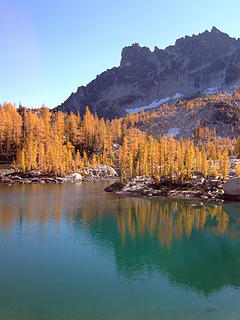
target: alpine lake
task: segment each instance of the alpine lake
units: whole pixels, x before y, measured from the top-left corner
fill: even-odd
[[[98,183],[64,184],[0,185],[0,320],[136,320],[189,320],[207,319],[240,320],[240,203],[235,202],[213,203],[202,203],[198,201],[157,198],[148,199],[121,197],[107,193],[103,190],[110,182]]]

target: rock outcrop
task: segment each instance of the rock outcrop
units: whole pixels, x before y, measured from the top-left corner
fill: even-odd
[[[240,80],[240,39],[237,40],[233,38],[213,27],[211,31],[206,31],[197,35],[189,36],[176,40],[175,45],[170,46],[163,50],[156,47],[152,53],[149,48],[140,46],[136,43],[130,46],[123,48],[122,52],[120,65],[104,72],[98,76],[86,86],[82,86],[78,88],[76,93],[72,93],[70,97],[63,103],[55,109],[67,112],[77,112],[84,113],[86,106],[89,106],[90,110],[97,113],[99,117],[112,118],[126,115],[126,109],[146,107],[153,102],[161,104],[161,101],[165,101],[175,97],[177,93],[185,96],[199,93],[205,90],[210,90],[232,84]]]
[[[215,129],[217,137],[225,137],[229,136],[231,138],[235,137],[237,138],[240,134],[240,99],[232,98],[227,102],[222,97],[222,101],[215,100],[210,97],[209,99],[206,98],[202,99],[201,105],[191,110],[186,107],[189,101],[187,100],[175,103],[175,108],[164,108],[164,118],[161,109],[155,111],[155,117],[151,119],[151,122],[141,122],[136,125],[138,129],[156,137],[165,135],[170,136],[171,131],[174,137],[178,139],[182,136],[183,140],[196,134],[197,123],[199,122],[201,128],[204,129],[208,128],[211,132]],[[194,100],[190,100],[191,104]],[[240,88],[237,89],[240,93]],[[229,96],[227,93],[225,97]]]
[[[223,199],[222,181],[218,178],[204,178],[201,173],[196,172],[190,180],[183,183],[175,183],[171,182],[168,178],[162,178],[161,182],[156,182],[153,178],[149,177],[141,176],[135,178],[124,184],[119,183],[115,183],[105,188],[105,192],[111,192],[120,195],[139,197],[149,197],[160,196],[174,198],[198,198],[208,200],[214,200],[218,201]]]

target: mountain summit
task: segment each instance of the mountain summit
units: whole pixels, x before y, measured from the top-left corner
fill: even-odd
[[[229,87],[240,81],[240,39],[231,38],[227,34],[222,32],[215,27],[212,27],[211,31],[207,30],[197,35],[186,36],[175,41],[175,45],[169,46],[163,50],[156,47],[153,52],[148,47],[141,47],[137,42],[122,49],[120,65],[104,72],[98,76],[86,86],[82,86],[78,88],[76,93],[72,93],[68,99],[55,109],[67,112],[77,112],[84,113],[86,106],[89,106],[90,110],[97,113],[99,117],[110,118],[118,117],[144,109],[148,109],[159,105],[163,103],[182,96],[195,95],[205,93],[209,93],[220,88]]]

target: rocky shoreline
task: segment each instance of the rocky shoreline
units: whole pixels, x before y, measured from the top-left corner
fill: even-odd
[[[138,197],[168,197],[172,198],[201,199],[208,200],[223,201],[224,199],[223,181],[221,179],[211,178],[205,178],[200,174],[194,175],[192,179],[186,182],[181,184],[171,182],[168,178],[162,179],[159,183],[151,177],[144,177],[140,176],[133,179],[125,184],[121,184],[120,182],[116,182],[111,185],[104,190],[107,192],[111,192],[115,194],[120,195]]]
[[[38,183],[42,184],[49,183],[61,184],[66,183],[94,182],[99,181],[106,181],[111,180],[118,179],[118,176],[116,172],[112,167],[105,165],[97,165],[94,167],[86,167],[82,173],[75,172],[70,174],[64,177],[60,177],[52,175],[47,175],[39,170],[35,170],[28,172],[23,173],[12,168],[4,169],[0,169],[0,183],[4,183],[9,185],[16,184],[29,184]]]
[[[75,172],[64,177],[60,177],[51,175],[47,175],[37,169],[29,172],[23,173],[12,168],[0,169],[0,183],[11,185],[14,184],[56,184],[105,181],[117,181],[104,189],[106,192],[110,192],[117,195],[136,197],[161,197],[210,200],[217,201],[231,200],[238,201],[240,200],[240,177],[230,176],[227,182],[224,183],[219,177],[214,178],[210,177],[205,178],[200,172],[194,172],[193,177],[183,183],[172,182],[168,177],[162,178],[160,182],[157,182],[153,177],[143,176],[139,176],[130,180],[123,184],[119,181],[119,177],[116,171],[112,167],[105,165],[97,165],[94,167],[86,167],[81,173]]]

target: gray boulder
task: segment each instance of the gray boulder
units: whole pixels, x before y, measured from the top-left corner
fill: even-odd
[[[224,195],[228,197],[235,197],[240,199],[240,177],[236,177],[229,180],[223,185]]]
[[[71,183],[75,183],[82,182],[82,175],[78,173],[74,173],[67,175],[65,178],[65,182]]]

